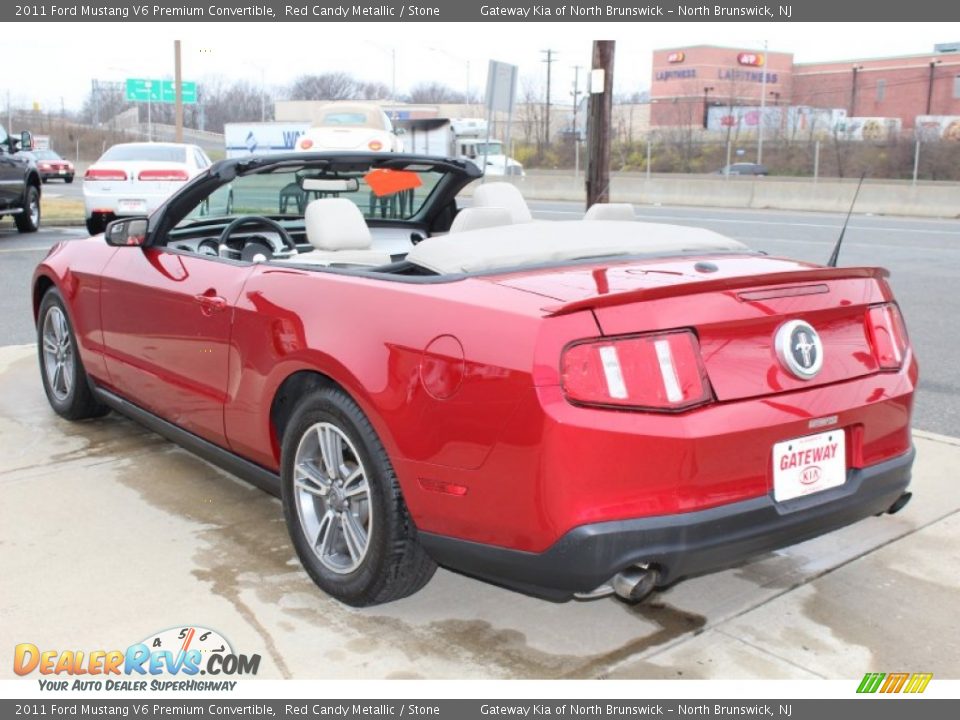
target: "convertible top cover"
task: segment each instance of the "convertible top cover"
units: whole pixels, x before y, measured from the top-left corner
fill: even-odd
[[[743,243],[705,229],[654,223],[623,221],[566,221],[562,222],[534,222],[480,229],[426,239],[415,246],[406,257],[408,262],[440,274],[477,273],[591,258],[641,254],[670,254],[750,251]]]

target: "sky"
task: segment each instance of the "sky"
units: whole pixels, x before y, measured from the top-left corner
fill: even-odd
[[[0,107],[6,107],[5,91],[14,106],[29,106],[36,101],[45,112],[78,109],[89,92],[91,79],[119,81],[129,77],[173,77],[173,40],[182,40],[184,81],[218,77],[230,81],[242,79],[269,87],[287,86],[299,75],[343,70],[362,80],[378,80],[390,87],[395,72],[398,94],[421,82],[437,81],[462,91],[468,84],[475,93],[482,94],[489,59],[518,64],[521,80],[545,85],[546,72],[542,50],[555,49],[551,98],[557,105],[570,100],[575,65],[588,66],[593,39],[616,39],[615,88],[619,94],[649,89],[652,49],[701,44],[761,49],[766,41],[772,50],[794,53],[797,63],[932,52],[935,43],[960,41],[960,23],[739,23],[735,22],[679,23],[326,23],[127,23],[16,23],[16,32],[5,33],[0,50],[0,68],[22,68],[21,72],[5,72],[0,89]]]

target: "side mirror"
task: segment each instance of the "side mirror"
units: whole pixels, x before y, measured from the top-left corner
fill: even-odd
[[[33,149],[33,139],[32,135],[29,131],[23,130],[20,135],[20,151],[28,151]]]
[[[142,246],[146,244],[148,229],[148,219],[144,217],[126,218],[110,222],[106,227],[104,236],[108,245],[121,247],[130,246]]]

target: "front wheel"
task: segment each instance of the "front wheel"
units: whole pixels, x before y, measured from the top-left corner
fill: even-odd
[[[77,420],[101,416],[107,413],[109,409],[94,398],[79,354],[75,335],[69,320],[61,294],[56,288],[47,291],[41,302],[38,318],[38,346],[41,375],[44,389],[51,406],[58,415],[70,420]]]
[[[281,475],[283,508],[291,540],[306,571],[321,589],[344,603],[358,607],[384,603],[411,595],[427,584],[437,568],[418,543],[416,529],[406,509],[395,473],[383,446],[365,415],[351,398],[338,388],[323,388],[306,396],[295,411],[283,437]]]
[[[30,233],[35,232],[39,229],[41,213],[40,206],[40,193],[38,188],[33,185],[28,185],[26,192],[26,201],[22,212],[15,216],[16,227],[20,233]]]

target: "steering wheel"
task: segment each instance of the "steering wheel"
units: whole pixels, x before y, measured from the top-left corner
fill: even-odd
[[[267,217],[251,215],[236,217],[223,230],[217,242],[218,246],[218,256],[225,258],[229,258],[238,256],[242,257],[242,251],[235,250],[229,247],[227,242],[232,234],[242,226],[258,224],[269,228],[278,234],[282,243],[282,247],[273,247],[273,255],[287,257],[298,252],[296,243],[287,230],[277,222]]]

